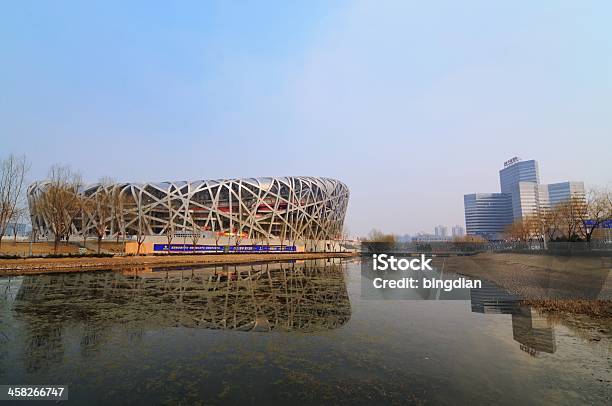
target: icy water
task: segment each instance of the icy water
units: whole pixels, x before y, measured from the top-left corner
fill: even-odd
[[[484,291],[472,294],[469,300],[363,300],[359,261],[324,260],[210,268],[144,269],[0,278],[0,384],[61,384],[69,386],[69,404],[269,404],[291,402],[313,404],[461,404],[611,404],[611,344],[609,340],[592,341],[588,335],[551,322],[534,310],[507,300],[507,293],[489,283]]]

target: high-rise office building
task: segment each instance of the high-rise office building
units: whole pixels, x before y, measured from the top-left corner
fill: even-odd
[[[501,193],[485,193],[469,194],[464,196],[464,204],[467,235],[479,235],[489,239],[501,238],[509,225],[513,222],[531,216],[539,215],[545,209],[574,198],[585,199],[584,182],[565,182],[541,185],[540,181],[538,164],[536,160],[521,161],[517,156],[504,163],[504,168],[499,171]]]
[[[538,195],[539,175],[539,170],[537,162],[533,160],[522,161],[516,157],[504,163],[504,168],[499,171],[500,185],[501,193],[510,195],[512,207],[512,216],[514,220],[518,220],[527,216],[537,214],[538,208]]]
[[[537,183],[521,181],[513,185],[509,192],[512,208],[512,217],[514,221],[530,216],[537,215],[539,208],[539,186]]]
[[[512,223],[512,208],[509,194],[497,193],[477,193],[475,194],[469,194],[464,196],[465,217],[467,235],[477,235],[487,239],[494,240],[503,238],[503,234],[508,224]]]
[[[573,198],[584,200],[585,198],[585,188],[583,182],[560,182],[562,183],[557,183],[545,185],[547,190],[546,200],[542,199],[548,207],[554,207],[560,203],[565,202]]]
[[[516,157],[504,163],[504,168],[499,171],[500,185],[501,193],[512,193],[516,185],[520,182],[529,182],[539,184],[539,171],[537,162],[534,160],[521,161],[518,157]]]

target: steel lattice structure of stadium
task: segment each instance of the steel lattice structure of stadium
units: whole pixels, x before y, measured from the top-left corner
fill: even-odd
[[[349,196],[349,191],[346,185],[335,179],[316,177],[266,177],[254,178],[148,183],[120,183],[108,185],[95,184],[79,188],[79,195],[89,197],[99,193],[116,193],[123,202],[121,213],[116,214],[110,224],[108,236],[127,235],[137,235],[139,227],[143,227],[146,235],[164,235],[169,232],[200,230],[204,234],[233,235],[251,239],[267,239],[274,238],[287,241],[308,240],[328,240],[340,238]],[[48,182],[35,182],[29,187],[28,194],[33,226],[43,235],[49,233],[51,229],[44,214],[38,211],[36,201],[45,191]],[[95,216],[84,214],[73,219],[71,232],[75,235],[94,235],[96,222]]]

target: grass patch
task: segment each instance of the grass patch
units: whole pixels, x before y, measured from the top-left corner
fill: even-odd
[[[549,313],[559,313],[559,312],[575,314],[585,314],[594,317],[599,317],[608,318],[612,317],[612,300],[573,299],[541,299],[537,300],[526,300],[522,302],[535,307],[539,310]]]

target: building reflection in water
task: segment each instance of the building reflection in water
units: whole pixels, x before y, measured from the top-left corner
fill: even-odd
[[[513,339],[519,343],[522,350],[534,356],[539,352],[552,353],[556,352],[556,346],[553,326],[547,319],[529,306],[521,305],[520,298],[504,290],[493,283],[483,280],[481,289],[470,289],[470,295],[472,312],[485,313],[506,314],[511,315],[512,319]]]
[[[171,327],[218,329],[253,332],[314,332],[338,328],[347,323],[351,315],[351,307],[345,281],[344,264],[339,260],[326,259],[287,263],[266,263],[230,266],[213,266],[198,268],[151,268],[127,269],[120,272],[96,272],[24,276],[12,307],[13,318],[26,328],[23,339],[26,368],[30,372],[61,361],[66,343],[78,340],[78,348],[82,355],[98,350],[101,345],[109,340],[113,332],[120,329],[130,341],[139,340],[145,332]]]

